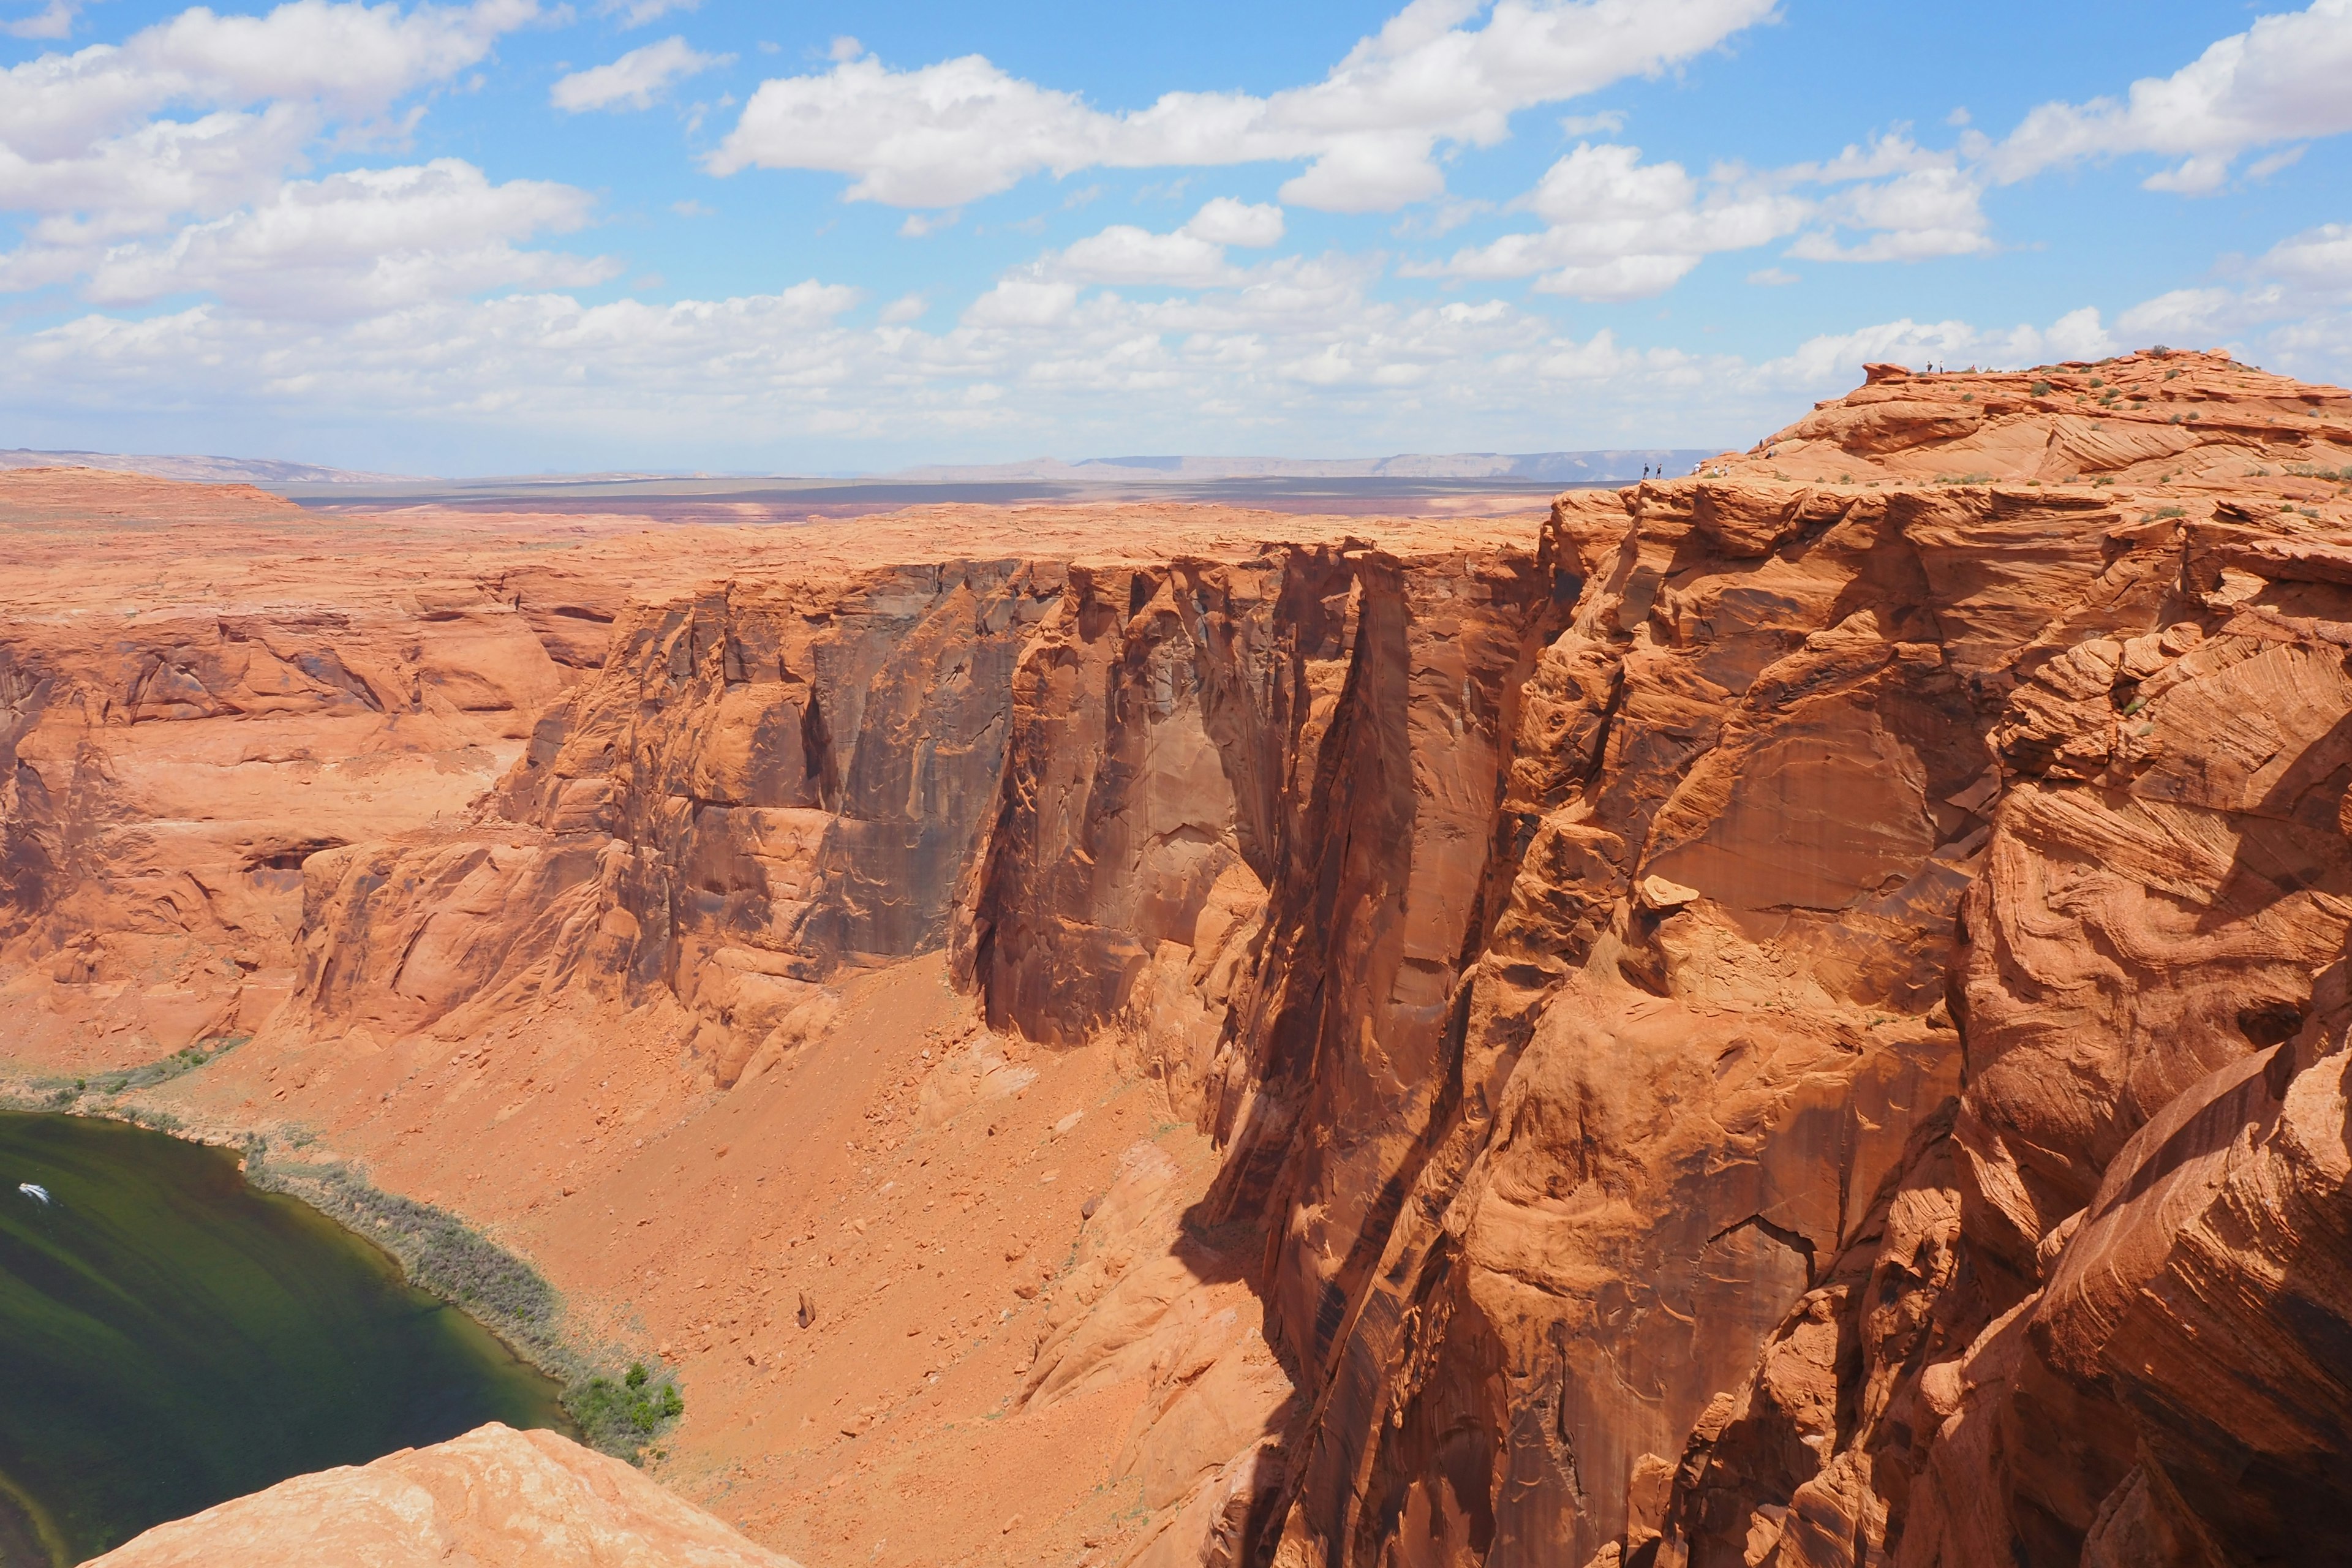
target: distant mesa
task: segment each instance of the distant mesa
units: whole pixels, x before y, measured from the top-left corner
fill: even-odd
[[[790,523],[861,516],[925,506],[1094,504],[1113,501],[1205,502],[1299,514],[1412,516],[1536,510],[1563,488],[1616,486],[1652,477],[1689,474],[1710,452],[1697,449],[1652,448],[1507,454],[1412,455],[1339,459],[1271,457],[1130,456],[1074,461],[1047,458],[1000,464],[922,466],[886,474],[815,476],[614,473],[366,481],[257,480],[307,507],[344,512],[438,507],[501,514],[601,514],[672,522]]]
[[[17,449],[0,449],[0,470],[49,468],[83,468],[194,482],[263,484],[343,484],[396,482],[398,476],[268,459],[189,455],[131,455],[75,450]]]
[[[1628,483],[1657,473],[1684,474],[1713,453],[1708,449],[1626,448],[1514,454],[1482,453],[1412,454],[1365,458],[1304,458],[1282,457],[1124,456],[1068,462],[1050,458],[996,465],[933,465],[911,468],[893,477],[903,479],[976,481],[1057,479],[1073,483],[1149,482],[1153,479],[1198,483],[1241,480],[1391,479],[1422,480],[1507,480],[1557,485]]]
[[[1690,472],[1715,449],[1625,448],[1517,454],[1412,454],[1365,458],[1307,458],[1285,457],[1124,456],[1068,460],[1048,458],[997,464],[924,465],[892,472],[836,475],[617,471],[524,474],[460,479],[386,474],[273,459],[200,455],[136,455],[79,450],[0,449],[0,469],[80,468],[184,481],[251,484],[275,490],[307,506],[361,510],[433,504],[512,512],[569,511],[639,513],[669,521],[756,521],[855,515],[919,504],[1045,502],[1137,498],[1213,500],[1293,510],[1391,510],[1400,500],[1542,492],[1563,486],[1611,485]]]

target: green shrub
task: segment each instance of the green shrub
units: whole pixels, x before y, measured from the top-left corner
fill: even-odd
[[[77,1079],[72,1086],[77,1092],[91,1091],[113,1097],[165,1082],[205,1067],[249,1040],[249,1035],[237,1035],[198,1041],[156,1061],[103,1075],[94,1081]]]
[[[380,1246],[399,1261],[411,1282],[482,1323],[526,1361],[565,1384],[562,1402],[590,1447],[636,1463],[646,1440],[684,1411],[674,1374],[649,1373],[642,1363],[633,1363],[617,1381],[601,1372],[562,1333],[562,1302],[554,1289],[532,1266],[442,1209],[375,1188],[352,1168],[342,1163],[284,1164],[268,1163],[268,1141],[254,1133],[244,1143],[247,1178],[254,1185],[296,1197]]]
[[[2035,380],[2030,390],[2030,395],[2037,398],[2048,395],[2053,388],[2053,384],[2047,380]]]
[[[592,1376],[567,1392],[565,1401],[589,1444],[605,1452],[634,1458],[650,1439],[682,1415],[686,1405],[673,1376],[665,1373],[656,1380],[641,1363],[635,1363],[618,1384],[604,1375]]]

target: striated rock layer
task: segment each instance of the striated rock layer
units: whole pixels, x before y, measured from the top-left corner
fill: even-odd
[[[1689,478],[1561,497],[1548,521],[1267,518],[1178,508],[593,536],[470,566],[457,621],[423,594],[268,657],[318,684],[304,742],[453,780],[283,829],[137,781],[141,748],[189,758],[281,721],[223,630],[161,626],[129,644],[70,608],[19,618],[8,835],[11,988],[60,1020],[27,1055],[108,1066],[163,1044],[158,990],[225,959],[255,1038],[155,1094],[179,1114],[315,1139],[530,1253],[598,1330],[649,1340],[684,1367],[690,1409],[658,1474],[810,1561],[1408,1564],[2158,1564],[2328,1560],[2352,1518],[2352,397],[2189,353],[1966,375],[1873,367],[1865,387]],[[352,670],[395,644],[411,683],[327,726],[331,649]],[[274,934],[239,958],[247,926],[136,897],[187,879],[220,910],[242,864]],[[394,739],[413,700],[488,767]]]
[[[394,1568],[795,1568],[790,1560],[761,1549],[616,1461],[547,1432],[519,1433],[493,1422],[460,1437],[420,1449],[404,1449],[362,1467],[347,1467],[302,1477],[152,1530],[92,1562],[111,1568],[164,1568],[235,1563],[248,1568],[312,1568],[330,1563]]]
[[[1484,949],[1453,994],[1461,1040],[1444,1117],[1390,1119],[1386,1214],[1301,1264],[1270,1255],[1269,1308],[1320,1407],[1295,1430],[1277,1562],[2033,1563],[2290,1561],[2342,1529],[2344,1349],[2343,1023],[2313,1000],[2344,948],[2351,695],[2344,670],[2347,398],[2195,355],[2164,354],[2009,377],[1874,374],[1865,390],[1692,479],[1557,507],[1547,542],[1583,577],[1573,617],[1530,678],[1500,830],[1522,848]],[[1328,1215],[1329,1147],[1282,1138],[1281,1170]],[[1255,1079],[1323,1093],[1330,1068],[1287,1073],[1269,1055]]]

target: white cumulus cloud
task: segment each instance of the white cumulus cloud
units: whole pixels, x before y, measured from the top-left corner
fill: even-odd
[[[122,43],[45,54],[0,72],[0,206],[34,216],[33,247],[81,245],[163,228],[180,215],[214,216],[255,199],[301,160],[308,147],[334,126],[362,132],[383,120],[403,97],[481,62],[501,35],[539,16],[537,0],[482,0],[462,6],[374,5],[332,0],[291,0],[261,16],[225,16],[196,7],[139,31]],[[71,263],[22,253],[12,259],[16,272]]]
[[[2329,223],[2279,242],[2261,259],[2260,269],[2294,284],[2335,296],[2352,296],[2352,223]]]
[[[551,89],[551,102],[558,109],[575,113],[596,110],[648,109],[677,81],[730,61],[733,56],[698,53],[682,37],[674,36],[626,53],[607,64],[571,73],[559,79]]]
[[[69,37],[83,0],[46,0],[32,16],[17,18],[0,24],[0,32],[14,37],[39,39],[64,38]]]
[[[1994,248],[1980,205],[1981,187],[1977,179],[1950,161],[1842,190],[1822,203],[1820,211],[1826,226],[1802,236],[1790,248],[1790,255],[1807,259],[1857,261],[1907,261],[1983,253]],[[1828,226],[1833,225],[1866,231],[1859,243],[1842,245]]]
[[[1118,225],[1073,243],[1050,266],[1054,271],[1078,281],[1100,283],[1154,284],[1200,288],[1228,280],[1233,274],[1225,261],[1223,247],[1184,232],[1156,234],[1135,226]]]
[[[2167,341],[2189,346],[2209,341],[2265,334],[2267,342],[2293,351],[2297,345],[2342,338],[2352,342],[2352,224],[2331,223],[2291,236],[2252,260],[2232,260],[2226,269],[2232,282],[2173,289],[2130,308],[2118,317],[2118,329],[2134,342]],[[2349,366],[2340,361],[2315,363],[2305,357],[2297,361],[2307,372],[2330,379],[2343,379]]]
[[[595,7],[596,15],[616,17],[622,29],[631,29],[646,25],[674,12],[690,12],[698,8],[700,0],[600,0]]]
[[[1464,248],[1444,264],[1414,270],[1461,278],[1500,279],[1536,276],[1538,289],[1599,300],[1620,300],[1654,296],[1677,282],[1710,253],[1759,247],[1796,230],[1812,213],[1809,204],[1785,193],[1751,185],[1720,185],[1706,190],[1677,163],[1643,163],[1637,147],[1581,143],[1552,165],[1520,205],[1549,222],[1541,232],[1506,235],[1484,246]]]
[[[110,250],[88,278],[85,297],[108,304],[140,303],[191,291],[209,292],[227,303],[275,314],[312,317],[367,315],[498,287],[580,287],[614,276],[619,266],[608,260],[517,248],[516,242],[580,228],[591,215],[588,193],[553,183],[520,180],[494,184],[469,163],[446,158],[425,165],[340,174],[318,180],[288,182],[266,204],[183,229],[169,244],[121,246]]]
[[[2233,159],[2252,148],[2352,131],[2352,0],[2315,0],[2305,11],[2258,17],[2245,31],[2220,39],[2172,76],[2135,80],[2123,98],[2102,97],[2079,104],[2054,101],[2033,109],[2010,135],[1989,152],[1990,169],[2004,184],[2087,159],[2146,153],[2179,161],[2144,182],[2152,188],[2195,195],[2216,189],[2227,179]]]
[[[124,42],[43,54],[0,73],[0,205],[26,220],[21,243],[0,259],[0,290],[68,284],[98,304],[132,307],[194,294],[274,321],[352,320],[497,289],[586,287],[616,275],[614,261],[530,247],[535,238],[575,231],[590,219],[593,197],[566,184],[524,179],[493,184],[478,167],[459,160],[289,179],[322,151],[362,144],[415,123],[402,100],[478,66],[504,34],[541,16],[537,0],[477,0],[463,5],[292,0],[261,14],[236,16],[194,7],[133,33]]]
[[[1273,246],[1283,238],[1286,227],[1281,207],[1271,204],[1245,204],[1231,197],[1216,197],[1206,203],[1184,226],[1184,234],[1213,244],[1258,248]]]
[[[1988,369],[2019,369],[2065,358],[2095,358],[2116,353],[2114,342],[2102,326],[2100,310],[2087,306],[2067,312],[2042,328],[2026,322],[2006,328],[1985,328],[1957,319],[1923,322],[1906,318],[1810,338],[1784,355],[1759,363],[1744,374],[1758,390],[1780,389],[1794,393],[1855,384],[1867,363],[1969,364]]]
[[[1542,231],[1515,233],[1459,251],[1446,262],[1408,267],[1414,275],[1493,279],[1536,277],[1536,289],[1600,302],[1652,297],[1673,287],[1711,254],[1756,248],[1796,234],[1788,254],[1808,259],[1843,261],[1909,260],[1990,250],[1978,181],[1951,152],[1924,151],[1899,135],[1845,149],[1834,159],[1758,174],[1732,166],[1700,180],[1677,163],[1643,163],[1639,148],[1614,143],[1581,143],[1549,168],[1535,188],[1513,205],[1549,221]]]
[[[1144,110],[1104,112],[1074,94],[1014,78],[977,54],[899,71],[870,57],[843,60],[825,73],[769,79],[757,89],[708,166],[722,175],[751,167],[824,170],[852,177],[848,197],[910,206],[956,205],[1003,190],[1034,174],[1066,174],[1090,166],[1146,167],[1308,161],[1308,167],[1282,188],[1283,201],[1329,211],[1381,211],[1442,194],[1444,180],[1433,156],[1440,143],[1489,146],[1504,139],[1513,111],[1581,95],[1632,76],[1655,75],[1772,15],[1772,0],[1415,0],[1358,45],[1320,82],[1268,94],[1170,92]]]
[[[1282,209],[1270,204],[1248,204],[1223,196],[1207,202],[1181,229],[1161,235],[1133,225],[1113,225],[1039,262],[1039,272],[1079,283],[1152,285],[1200,289],[1236,283],[1243,275],[1226,260],[1227,246],[1259,249],[1278,243],[1286,230]]]

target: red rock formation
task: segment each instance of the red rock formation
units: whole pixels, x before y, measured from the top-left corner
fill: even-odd
[[[1681,1458],[1654,1558],[1668,1562],[2204,1563],[2326,1560],[2343,1551],[2345,1339],[2343,1015],[2339,973],[2352,870],[2338,809],[2352,772],[2342,620],[2352,612],[2332,560],[2342,532],[2343,394],[2267,379],[2203,356],[2168,355],[2082,369],[2118,388],[2202,406],[2204,444],[2190,449],[2167,416],[2165,469],[2204,476],[2196,486],[2092,492],[2104,507],[2053,515],[2072,497],[1989,490],[2011,537],[2036,529],[2045,625],[2001,664],[1979,702],[2001,784],[1950,963],[1968,1085],[1947,1116],[1931,1121],[1817,1285],[1771,1335],[1756,1374],[1711,1405]]]
[[[494,1422],[462,1436],[421,1449],[404,1449],[371,1463],[306,1475],[152,1530],[92,1562],[109,1568],[184,1568],[235,1563],[248,1568],[318,1568],[328,1563],[387,1568],[436,1568],[444,1563],[530,1565],[542,1568],[796,1568],[790,1560],[760,1548],[622,1464],[548,1432],[518,1433]]]
[[[1247,1226],[1201,1237],[1182,1221],[1213,1172],[1207,1143],[1165,1113],[1195,1102],[1264,899],[1241,845],[1265,858],[1265,814],[1282,798],[1286,715],[1229,732],[1232,712],[1265,713],[1273,663],[1250,647],[1227,662],[1242,708],[1210,714],[1224,752],[1195,754],[1200,695],[1158,642],[1178,586],[1226,595],[1214,637],[1274,635],[1283,583],[1346,597],[1360,574],[1466,574],[1531,520],[1450,524],[1259,517],[1198,509],[937,516],[833,531],[666,532],[655,563],[635,533],[526,519],[501,535],[425,517],[375,542],[403,571],[285,559],[282,536],[224,534],[225,554],[278,552],[276,596],[375,610],[373,636],[397,643],[420,618],[415,580],[454,579],[565,671],[542,712],[501,720],[514,766],[465,810],[346,814],[301,862],[281,963],[238,979],[293,992],[248,1044],[148,1097],[208,1130],[257,1129],[366,1161],[377,1181],[462,1209],[547,1267],[591,1337],[620,1325],[645,1352],[684,1363],[693,1396],[677,1461],[685,1478],[723,1476],[732,1516],[801,1545],[836,1528],[947,1552],[971,1529],[1017,1554],[1148,1535],[1163,1558],[1237,1532],[1278,1466],[1268,1443],[1290,1387],[1247,1305]],[[1055,649],[1099,642],[1136,663],[1130,747],[1100,770],[1084,747],[1064,748],[1102,810],[1087,829],[1118,845],[1087,921],[1114,944],[1152,943],[1141,968],[1101,968],[1083,943],[1034,960],[1077,1023],[1061,1066],[967,1024],[924,953],[980,909],[1000,911],[1021,838],[1001,782],[1037,764],[1044,725]],[[1069,1458],[1011,1525],[954,1510],[915,1528],[867,1468],[900,1445],[904,1421],[933,1449],[918,1488],[1027,1472],[1042,1451]],[[163,1047],[131,1031],[91,1038],[81,997],[25,965],[23,982],[74,1047],[27,1065],[132,1067]],[[107,691],[85,605],[57,589],[66,632],[12,627],[86,690]],[[159,720],[217,743],[256,733],[243,710]],[[151,542],[131,530],[96,564],[144,584]],[[150,801],[85,814],[119,837],[153,832]],[[955,1188],[954,1222],[889,1195],[913,1182]],[[921,557],[946,526],[984,553],[950,566]],[[1328,688],[1347,652],[1318,642],[1297,669]],[[340,735],[306,716],[291,733],[331,766]],[[92,899],[121,899],[118,868],[95,862],[79,874]],[[609,657],[583,677],[581,627],[609,639]],[[625,605],[595,585],[625,571],[644,596]],[[181,963],[201,965],[208,934],[177,931]],[[963,1415],[927,1433],[918,1418],[938,1397]],[[630,1255],[649,1240],[674,1267],[640,1272]],[[110,755],[128,737],[99,729],[84,750]],[[1110,792],[1134,756],[1133,811]],[[1081,726],[1093,697],[1065,688]],[[1054,1039],[1046,1009],[1020,1025]],[[1076,1043],[1107,1022],[1115,1043]]]
[[[300,1123],[399,1184],[497,1224],[583,1304],[681,1346],[693,1398],[676,1473],[802,1551],[877,1552],[896,1487],[939,1500],[889,1552],[1276,1564],[2255,1563],[2336,1550],[2347,1500],[2345,1064],[2352,766],[2352,399],[2198,354],[2154,353],[2012,375],[1921,375],[1878,366],[1863,390],[1689,479],[1560,498],[1544,527],[1187,512],[914,516],[859,534],[687,532],[627,605],[597,585],[645,554],[635,535],[470,564],[465,625],[511,626],[546,664],[545,704],[479,708],[516,760],[472,805],[362,826],[346,805],[275,915],[286,1005],[257,1039],[171,1098],[222,1129]],[[88,792],[50,817],[55,743],[7,805],[21,914],[9,984],[48,990],[69,889],[120,908],[128,851],[55,875],[87,843],[165,843],[163,797]],[[10,627],[56,691],[132,692],[94,636]],[[1027,1466],[1035,1502],[998,1524],[928,1490]],[[604,1278],[613,1235],[677,1226],[674,1265]],[[261,714],[214,652],[161,663]],[[74,756],[132,754],[82,696]]]

